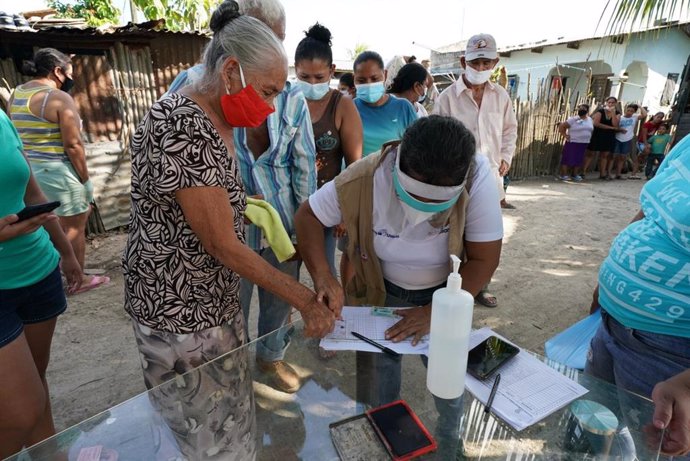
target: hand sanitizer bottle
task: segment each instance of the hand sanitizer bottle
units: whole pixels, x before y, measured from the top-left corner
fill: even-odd
[[[460,259],[454,255],[450,255],[453,263],[453,271],[447,279],[447,286],[434,292],[432,300],[432,307],[427,377],[427,386],[430,392],[439,398],[448,399],[458,398],[463,394],[464,390],[469,348],[469,337],[472,323],[474,299],[469,292],[462,290],[462,279],[459,273]]]

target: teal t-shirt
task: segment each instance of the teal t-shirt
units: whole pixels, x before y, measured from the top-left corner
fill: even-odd
[[[363,129],[363,157],[381,149],[383,144],[390,141],[401,139],[404,132],[408,126],[415,122],[418,118],[414,108],[409,101],[389,95],[388,101],[384,104],[380,106],[372,106],[357,97],[354,101],[362,121]]]
[[[599,274],[599,298],[601,306],[620,322],[627,327],[654,333],[690,338],[690,136],[686,136],[669,154],[659,168],[654,178],[645,184],[640,195],[641,208],[645,216],[642,220],[630,224],[614,239],[608,256],[602,265]]]
[[[53,245],[46,230],[42,227],[31,233],[19,236],[8,241],[0,242],[0,289],[11,289],[29,286],[45,278],[57,267],[59,260],[59,255]],[[24,197],[30,176],[30,169],[22,153],[22,144],[14,127],[5,113],[0,110],[0,184],[2,184],[2,193],[0,193],[0,217],[16,213],[25,207]]]
[[[651,146],[650,153],[655,154],[664,154],[667,145],[671,140],[671,135],[667,134],[662,135],[655,135],[649,138],[648,142]]]

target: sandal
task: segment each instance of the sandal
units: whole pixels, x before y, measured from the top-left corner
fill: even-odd
[[[87,292],[100,286],[106,284],[110,282],[110,278],[106,276],[93,275],[89,283],[85,285],[84,284],[77,290],[70,295],[75,295]]]
[[[486,291],[480,291],[480,293],[475,297],[475,301],[480,304],[484,306],[489,308],[493,308],[497,307],[497,298],[493,295]]]

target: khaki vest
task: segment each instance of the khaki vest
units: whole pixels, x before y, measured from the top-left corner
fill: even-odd
[[[386,143],[381,152],[372,154],[353,164],[334,179],[338,198],[349,241],[346,252],[355,270],[355,276],[346,286],[346,301],[348,305],[361,305],[384,306],[386,294],[381,266],[374,250],[373,237],[373,187],[374,173],[386,157],[399,143]],[[464,233],[466,212],[469,199],[468,190],[470,183],[469,179],[467,186],[453,208],[449,217],[449,253],[457,255],[462,258],[464,246]],[[467,177],[472,178],[472,170]],[[452,267],[449,257],[449,269]]]

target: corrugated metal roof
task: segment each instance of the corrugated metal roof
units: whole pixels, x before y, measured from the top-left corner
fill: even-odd
[[[30,34],[33,36],[99,36],[104,38],[109,37],[124,37],[128,36],[137,37],[153,37],[157,35],[182,35],[206,37],[211,34],[205,31],[201,32],[195,31],[170,31],[164,28],[164,19],[159,19],[136,24],[130,23],[125,26],[115,27],[77,27],[66,25],[52,25],[49,23],[40,21],[34,24],[40,28],[34,31],[12,30],[0,30],[0,35],[12,36],[16,37],[20,34]]]

